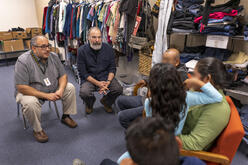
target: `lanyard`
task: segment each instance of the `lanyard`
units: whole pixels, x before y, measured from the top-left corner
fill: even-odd
[[[46,71],[46,67],[44,67],[44,70],[41,68],[40,63],[39,63],[37,58],[35,56],[33,52],[31,52],[31,54],[32,58],[33,58],[40,69],[43,74],[45,75]]]

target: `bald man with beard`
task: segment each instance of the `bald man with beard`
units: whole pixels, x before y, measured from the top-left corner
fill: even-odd
[[[142,113],[144,109],[144,98],[141,96],[119,96],[116,101],[115,104],[118,110],[119,110],[118,117],[121,126],[127,129],[131,122],[135,120],[137,117],[142,116]],[[180,53],[177,49],[173,48],[171,48],[164,52],[162,58],[162,63],[169,63],[175,66],[180,74],[182,81],[184,81],[188,78],[187,73],[187,69],[185,65],[180,63]],[[148,81],[148,77],[145,79],[137,83],[142,86],[140,87],[144,87],[146,86]]]

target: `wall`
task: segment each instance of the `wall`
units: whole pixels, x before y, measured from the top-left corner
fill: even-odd
[[[37,17],[37,20],[40,27],[42,26],[43,12],[45,6],[49,6],[48,5],[49,0],[33,0],[35,4]]]
[[[11,28],[15,27],[19,27],[18,26],[23,28],[30,27],[37,27],[38,25],[37,17],[36,12],[34,0],[0,0],[0,31],[7,31]]]

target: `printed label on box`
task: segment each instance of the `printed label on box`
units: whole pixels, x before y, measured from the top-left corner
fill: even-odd
[[[210,35],[207,36],[206,45],[208,47],[212,47],[217,48],[226,49],[228,44],[229,38],[228,36],[211,35]]]

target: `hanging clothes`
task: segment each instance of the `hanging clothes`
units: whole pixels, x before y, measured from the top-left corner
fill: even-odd
[[[167,34],[167,28],[171,13],[173,2],[173,0],[161,0],[160,5],[159,18],[158,23],[158,27],[156,35],[155,43],[154,48],[152,59],[152,65],[161,62],[162,54],[168,49]]]
[[[58,32],[62,33],[64,28],[66,17],[66,8],[67,4],[65,2],[61,2],[59,8],[59,21],[58,25],[59,23]]]

